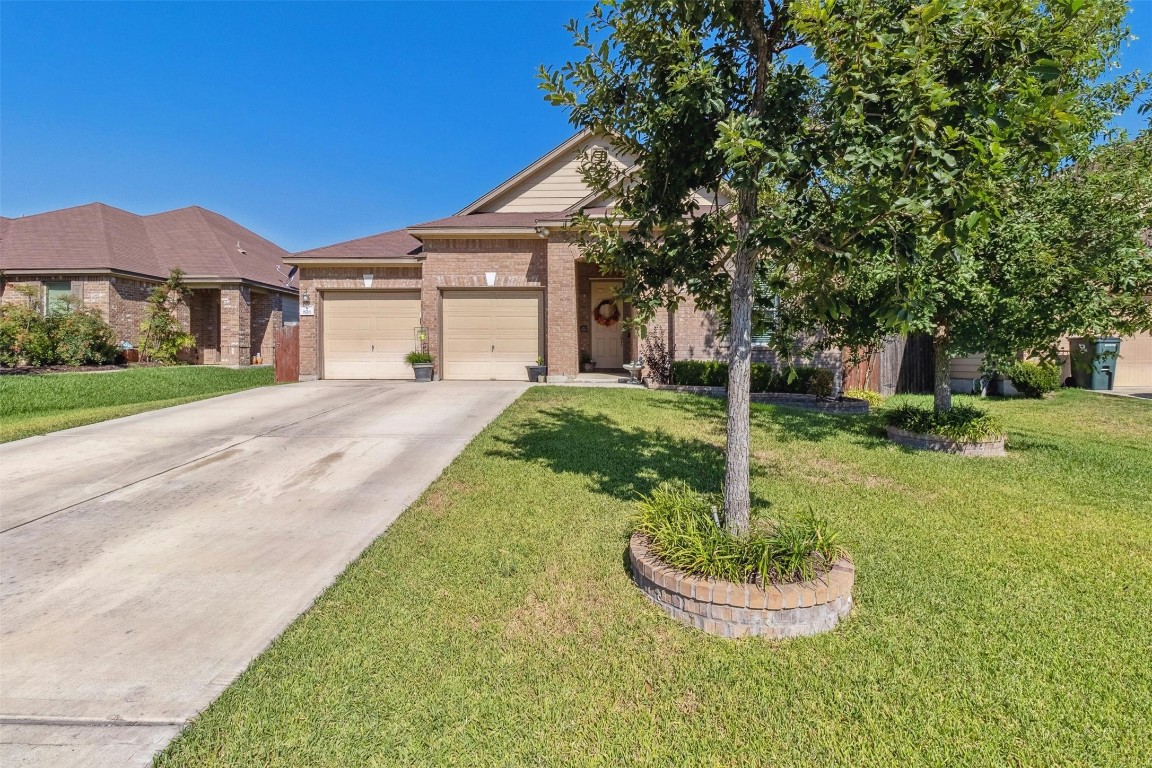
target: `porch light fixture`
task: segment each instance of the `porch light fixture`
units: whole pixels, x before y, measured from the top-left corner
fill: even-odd
[[[374,277],[374,273],[366,273],[362,275],[363,283],[364,288],[371,288],[373,284]]]
[[[550,233],[549,227],[543,226],[537,226],[536,229],[537,234],[542,238],[548,238]]]
[[[301,303],[306,306],[311,304],[311,299],[310,294],[307,290],[301,294]]]
[[[486,285],[490,287],[494,286],[497,274],[496,272],[486,272],[485,275]]]

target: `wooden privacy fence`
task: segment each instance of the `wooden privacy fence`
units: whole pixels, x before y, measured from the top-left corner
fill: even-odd
[[[280,384],[299,381],[299,325],[285,325],[275,330],[275,352],[274,356],[275,372],[275,381]]]
[[[933,389],[934,357],[931,337],[926,334],[914,334],[910,336],[898,336],[888,339],[884,346],[874,351],[872,355],[854,366],[849,367],[845,356],[846,372],[843,384],[844,388],[862,388],[888,395],[899,393],[931,393]]]

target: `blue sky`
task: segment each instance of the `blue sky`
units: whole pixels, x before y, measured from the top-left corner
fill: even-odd
[[[452,214],[566,138],[571,132],[564,111],[546,105],[533,77],[539,64],[560,64],[573,53],[563,22],[586,11],[592,2],[238,3],[22,3],[0,2],[0,214],[15,216],[97,201],[144,214],[194,204],[222,213],[290,250],[302,250]],[[1130,23],[1140,39],[1125,54],[1126,67],[1152,70],[1152,0],[1135,0]],[[1134,129],[1141,123],[1134,117],[1123,122]]]

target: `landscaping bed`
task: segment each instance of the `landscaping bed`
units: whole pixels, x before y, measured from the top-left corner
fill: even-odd
[[[209,366],[133,367],[100,375],[77,372],[0,377],[0,443],[92,423],[274,383],[272,367],[237,369]]]
[[[159,363],[136,363],[131,365],[119,364],[86,365],[82,366],[58,365],[30,366],[0,366],[0,376],[57,374],[64,373],[82,373],[120,371],[138,367],[160,367]]]
[[[1006,438],[1001,436],[990,439],[963,441],[935,435],[912,432],[892,426],[886,426],[886,433],[892,442],[912,449],[971,456],[997,457],[1006,455]]]
[[[848,559],[838,560],[831,569],[808,581],[776,584],[733,583],[728,581],[695,577],[671,568],[650,551],[648,538],[634,533],[629,542],[629,557],[634,579],[641,590],[655,603],[673,618],[714,635],[733,638],[756,636],[780,639],[813,635],[832,630],[851,610],[855,568]]]
[[[718,400],[624,389],[533,387],[475,440],[411,508],[156,761],[159,766],[438,765],[816,765],[1115,766],[1152,764],[1152,685],[1147,638],[1152,622],[1152,409],[1147,402],[1066,390],[1050,400],[998,401],[985,406],[1003,422],[1014,450],[1007,461],[975,462],[899,449],[883,436],[878,419],[752,406],[752,492],[757,510],[781,518],[815,509],[838,528],[857,568],[852,615],[831,633],[786,641],[720,639],[672,621],[633,584],[627,554],[635,500],[664,480],[680,478],[703,490],[719,490],[723,478],[724,404]]]

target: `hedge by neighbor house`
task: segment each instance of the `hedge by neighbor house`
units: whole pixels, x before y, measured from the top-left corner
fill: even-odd
[[[822,368],[815,367],[794,367],[795,377],[790,382],[788,371],[777,371],[773,366],[763,363],[752,363],[751,368],[751,392],[764,393],[784,393],[809,394],[811,379]],[[728,379],[728,364],[722,361],[702,360],[680,360],[672,363],[672,384],[688,386],[726,387]]]

